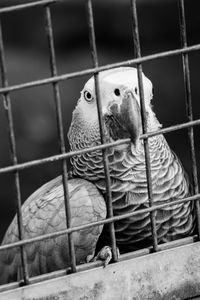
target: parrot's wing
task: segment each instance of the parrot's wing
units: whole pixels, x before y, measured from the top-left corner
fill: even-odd
[[[24,234],[25,239],[34,237],[66,229],[66,221],[62,180],[61,175],[53,180],[44,185],[35,192],[27,199],[22,207]],[[103,198],[94,185],[86,180],[78,179],[72,179],[68,181],[69,193],[72,221],[72,227],[94,222],[106,218],[106,206]],[[29,269],[29,275],[34,276],[48,272],[64,268],[70,265],[68,245],[68,237],[67,234],[58,237],[25,245]],[[103,226],[97,226],[72,233],[73,237],[77,264],[84,262],[88,256],[93,256],[95,251],[96,243],[101,232]],[[19,247],[0,252],[0,269],[4,270],[0,275],[0,282],[3,283],[10,281],[16,280],[20,272],[20,252]],[[3,240],[3,245],[18,241],[17,219],[16,216],[7,231]]]

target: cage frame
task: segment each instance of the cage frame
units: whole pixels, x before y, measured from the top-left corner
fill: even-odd
[[[84,70],[58,75],[57,68],[54,41],[53,26],[51,18],[51,6],[56,3],[67,2],[67,0],[41,0],[28,3],[0,8],[0,20],[2,14],[10,13],[15,11],[38,7],[43,7],[44,13],[44,18],[49,54],[49,62],[51,73],[50,77],[45,78],[15,85],[9,85],[8,80],[1,23],[0,21],[0,69],[2,84],[0,88],[0,94],[4,100],[9,132],[9,143],[12,165],[0,168],[0,175],[8,173],[13,173],[15,180],[15,187],[19,236],[19,241],[11,244],[0,246],[0,251],[6,250],[16,247],[20,247],[22,267],[23,281],[13,284],[11,288],[23,285],[27,285],[35,282],[40,279],[29,278],[27,260],[26,256],[25,245],[43,240],[57,237],[61,235],[68,234],[69,248],[71,265],[70,268],[70,273],[74,273],[89,269],[93,266],[101,265],[100,262],[78,266],[76,264],[75,254],[72,236],[73,232],[88,228],[105,224],[109,224],[111,242],[113,253],[114,263],[125,258],[135,257],[152,252],[156,252],[183,245],[200,240],[200,208],[199,203],[200,195],[198,181],[195,150],[194,145],[194,132],[193,128],[200,125],[200,118],[195,120],[193,118],[191,93],[189,60],[188,55],[191,52],[200,50],[200,43],[190,46],[187,43],[186,23],[185,14],[184,0],[176,0],[178,4],[181,47],[174,50],[165,51],[149,55],[142,56],[140,47],[139,30],[136,0],[130,0],[131,22],[135,53],[135,58],[107,65],[99,66],[95,34],[92,0],[85,0],[88,29],[90,48],[93,66]],[[144,209],[118,216],[113,216],[111,188],[109,170],[109,164],[107,156],[107,149],[118,145],[130,143],[130,139],[128,138],[114,142],[106,143],[102,113],[100,94],[99,72],[122,66],[131,66],[136,65],[137,69],[139,88],[141,103],[141,112],[143,132],[140,137],[144,142],[147,184],[148,189],[149,207]],[[11,93],[18,90],[22,90],[42,85],[51,85],[53,89],[57,122],[58,136],[60,154],[55,155],[18,164],[11,101]],[[57,161],[62,161],[62,173],[66,219],[66,228],[67,229],[29,239],[24,239],[23,228],[23,218],[21,210],[21,198],[19,172],[27,168],[54,162]],[[171,126],[151,132],[147,132],[147,122],[145,112],[145,107],[142,77],[142,63],[163,58],[178,55],[182,56],[182,64],[185,94],[185,103],[187,115],[187,122]],[[148,146],[148,139],[159,134],[164,134],[183,129],[188,129],[188,136],[192,170],[192,180],[194,191],[192,196],[181,199],[155,204],[153,198],[151,175],[150,156]],[[74,156],[93,151],[96,150],[102,150],[106,185],[108,218],[103,220],[71,228],[71,219],[69,199],[67,167],[66,159]],[[101,145],[91,147],[76,151],[66,152],[63,129],[61,101],[59,89],[59,82],[86,75],[94,75],[101,140]],[[187,202],[194,201],[195,203],[197,224],[197,235],[172,242],[158,245],[156,230],[155,215],[155,211],[160,208]],[[150,214],[153,240],[153,248],[143,249],[129,254],[125,254],[121,259],[117,257],[116,239],[114,229],[114,222],[125,218],[147,212]],[[40,278],[47,279],[56,276],[51,274],[46,274]],[[66,270],[55,273],[61,275],[66,274]],[[0,292],[7,288],[0,286]]]

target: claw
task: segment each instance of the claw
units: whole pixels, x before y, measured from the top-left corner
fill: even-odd
[[[112,258],[112,251],[111,247],[107,246],[104,246],[98,253],[94,258],[93,261],[102,260],[103,262],[103,266],[104,268],[108,265]],[[117,253],[119,258],[119,250],[117,247]]]

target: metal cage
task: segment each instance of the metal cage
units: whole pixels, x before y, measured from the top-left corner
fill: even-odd
[[[101,263],[95,263],[87,265],[76,266],[76,262],[73,242],[72,233],[79,230],[102,224],[109,224],[110,228],[110,236],[112,245],[114,262],[118,262],[114,228],[114,222],[140,213],[149,212],[151,220],[152,236],[152,248],[140,250],[123,256],[119,261],[129,258],[137,257],[142,255],[167,249],[197,241],[200,239],[200,213],[199,202],[200,196],[198,182],[193,129],[194,126],[200,125],[200,119],[193,120],[191,93],[190,76],[188,53],[200,50],[200,43],[188,47],[187,43],[186,24],[184,6],[184,0],[177,0],[179,11],[179,22],[181,42],[180,48],[173,50],[142,56],[140,46],[139,31],[137,13],[136,0],[130,0],[130,5],[132,28],[132,32],[135,49],[135,58],[99,67],[96,47],[92,0],[85,0],[91,56],[92,56],[93,68],[83,70],[75,72],[58,75],[54,45],[54,40],[51,16],[51,10],[56,2],[63,2],[66,0],[42,0],[24,4],[0,8],[0,15],[11,13],[16,10],[33,9],[38,6],[43,7],[49,51],[51,73],[51,77],[15,85],[9,85],[5,60],[5,55],[1,26],[0,27],[0,65],[2,85],[0,89],[0,93],[5,104],[5,110],[8,124],[10,147],[12,159],[12,165],[6,167],[0,168],[0,175],[7,173],[12,173],[15,179],[15,186],[19,237],[19,241],[8,245],[0,246],[0,251],[16,247],[20,247],[22,268],[23,272],[23,281],[20,285],[27,285],[32,283],[39,282],[43,279],[50,279],[52,275],[46,275],[39,278],[29,278],[27,262],[26,258],[25,245],[46,239],[50,239],[59,235],[68,234],[71,263],[71,268],[70,273],[74,273],[78,271],[84,270],[101,265]],[[99,93],[100,88],[98,72],[121,66],[128,66],[130,65],[137,65],[140,96],[141,100],[141,115],[142,119],[143,133],[140,138],[144,140],[144,144],[146,163],[146,173],[148,188],[149,208],[143,209],[136,212],[124,214],[120,216],[113,216],[112,202],[109,172],[109,165],[107,157],[107,149],[113,146],[130,142],[130,139],[119,140],[108,144],[105,138],[101,104]],[[14,130],[12,110],[10,99],[12,92],[42,85],[52,85],[56,107],[56,114],[59,136],[60,154],[23,163],[18,163]],[[21,199],[19,173],[22,169],[31,168],[35,166],[49,163],[54,161],[62,161],[62,172],[64,192],[65,208],[67,219],[66,229],[55,233],[47,234],[30,239],[24,239],[23,232],[23,226],[21,208]],[[171,56],[182,56],[182,68],[184,77],[185,93],[185,102],[187,113],[187,122],[158,130],[154,132],[147,132],[147,123],[146,119],[142,75],[142,63],[148,61],[164,58]],[[180,130],[188,128],[188,136],[190,148],[194,194],[190,197],[160,204],[154,204],[152,189],[150,161],[148,143],[148,138],[160,134],[165,134],[169,132]],[[69,205],[67,165],[66,159],[75,155],[92,151],[98,149],[102,150],[107,192],[107,200],[108,216],[106,220],[101,221],[76,227],[71,227],[70,205]],[[77,151],[66,152],[63,130],[59,82],[73,78],[94,74],[101,139],[101,145]],[[180,240],[158,246],[155,219],[155,211],[159,208],[165,207],[171,205],[183,203],[194,200],[196,209],[198,233],[197,236],[190,237]],[[19,283],[6,286],[0,288],[0,292],[18,287]],[[56,276],[63,275],[67,271],[59,271]]]

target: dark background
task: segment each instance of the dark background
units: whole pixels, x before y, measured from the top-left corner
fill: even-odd
[[[50,76],[47,42],[45,33],[42,7],[7,13],[1,16],[8,72],[9,84],[17,84]],[[13,92],[11,96],[13,111],[18,159],[20,163],[56,154],[59,152],[57,136],[54,101],[51,84],[21,91]],[[61,74],[81,70],[92,66],[90,55],[84,1],[74,0],[52,5],[52,13],[58,68],[58,73]],[[123,0],[93,0],[97,45],[100,65],[116,62],[133,58],[133,45],[129,1]],[[143,71],[152,81],[154,85],[154,109],[160,121],[165,127],[186,121],[182,67],[182,61],[180,56],[176,56],[143,63]],[[138,13],[142,51],[143,55],[179,48],[180,44],[177,1],[138,0]],[[22,202],[37,188],[49,180],[61,173],[61,164],[57,162],[28,169],[20,172]],[[14,201],[13,174],[0,175],[0,240],[15,213]],[[77,79],[61,82],[60,85],[67,150],[67,133],[71,119],[72,112],[84,83],[89,78],[85,76]],[[200,42],[200,20],[199,16],[200,6],[199,0],[185,1],[188,41],[190,45]],[[192,95],[194,116],[196,120],[200,115],[200,107],[199,103],[200,95],[200,51],[189,54],[190,62]],[[171,146],[181,159],[187,171],[191,172],[186,129],[165,135]],[[0,167],[10,166],[9,148],[7,126],[2,99],[0,97]],[[195,130],[195,140],[197,151],[198,169],[200,160],[199,149],[199,126]],[[0,7],[18,3],[22,1],[1,1]]]

